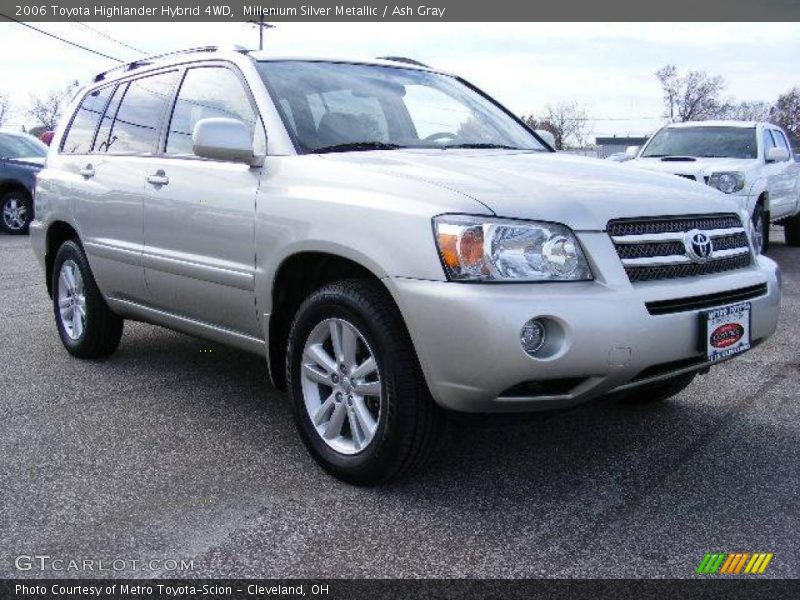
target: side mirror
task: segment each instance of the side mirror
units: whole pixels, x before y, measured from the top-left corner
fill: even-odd
[[[198,121],[195,125],[192,136],[194,154],[201,157],[225,161],[252,163],[254,158],[252,135],[250,128],[244,123],[236,119],[224,118],[206,118]]]
[[[770,163],[773,162],[778,162],[787,161],[789,158],[789,152],[785,148],[777,147],[773,147],[768,150],[766,158],[766,162]]]
[[[554,135],[550,131],[537,129],[535,132],[538,136],[548,144],[551,148],[556,149],[556,140]]]
[[[628,146],[625,151],[625,155],[629,158],[631,159],[635,158],[638,154],[641,146],[637,146],[633,145],[635,146]]]

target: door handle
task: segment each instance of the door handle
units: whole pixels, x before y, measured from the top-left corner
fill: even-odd
[[[147,182],[155,186],[161,186],[168,185],[169,179],[165,174],[164,170],[160,169],[153,174],[146,177]]]
[[[93,168],[92,164],[87,164],[86,166],[79,170],[79,174],[85,178],[90,178],[94,176],[95,174],[94,168]]]

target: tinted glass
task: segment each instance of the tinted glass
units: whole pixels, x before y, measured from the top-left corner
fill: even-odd
[[[102,139],[98,138],[97,151],[113,154],[128,153],[146,153],[154,151],[158,138],[161,119],[168,104],[177,78],[177,70],[166,73],[137,79],[130,82],[108,132]]]
[[[256,117],[242,83],[232,70],[220,67],[203,67],[188,70],[178,95],[172,117],[166,148],[168,154],[192,154],[192,134],[194,127],[200,119],[220,117],[237,119],[247,124],[252,133],[256,121]]]
[[[109,103],[102,117],[100,127],[97,134],[93,150],[95,152],[104,153],[108,151],[109,141],[112,128],[122,97],[123,98],[128,87],[128,83],[123,83],[116,88]]]
[[[265,61],[258,65],[261,74],[300,150],[306,152],[323,152],[376,146],[428,148],[501,147],[530,150],[546,150],[527,129],[489,99],[454,77],[428,71],[387,66],[303,61]]]
[[[42,157],[46,156],[47,152],[47,147],[42,143],[34,138],[24,135],[0,134],[0,158],[19,158]]]
[[[95,133],[102,114],[114,86],[109,86],[91,92],[85,96],[74,117],[62,146],[62,153],[69,154],[84,154],[90,151]]]
[[[686,156],[698,157],[757,158],[756,128],[732,127],[675,127],[660,130],[652,139],[643,152],[642,157]]]

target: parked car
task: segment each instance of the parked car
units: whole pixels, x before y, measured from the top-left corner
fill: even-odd
[[[793,159],[787,136],[781,128],[773,124],[737,121],[699,121],[667,125],[658,131],[641,149],[629,165],[648,170],[670,173],[717,188],[747,210],[754,224],[758,242],[764,251],[768,247],[770,221],[784,225],[787,245],[800,247],[800,166]]]
[[[585,158],[556,154],[506,108],[457,76],[405,62],[270,58],[267,54],[209,48],[153,58],[101,74],[75,101],[57,132],[37,185],[37,214],[31,230],[33,247],[45,271],[58,332],[67,351],[80,359],[108,356],[118,347],[125,319],[143,320],[266,356],[273,384],[289,391],[298,431],[313,457],[332,474],[354,483],[371,483],[406,472],[430,454],[442,419],[442,408],[463,411],[527,411],[569,406],[611,394],[642,402],[663,400],[688,386],[695,375],[762,342],[776,330],[781,289],[777,265],[754,249],[747,214],[707,187]]]
[[[8,234],[26,234],[33,214],[33,196],[36,175],[44,163],[47,147],[34,137],[21,133],[0,131],[0,209],[2,216],[0,228]]]

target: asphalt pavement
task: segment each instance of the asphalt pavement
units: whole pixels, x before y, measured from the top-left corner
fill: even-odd
[[[257,357],[142,323],[127,323],[120,350],[110,359],[86,363],[69,357],[59,342],[43,278],[26,238],[0,235],[0,577],[120,576],[133,577],[691,577],[706,551],[775,553],[764,577],[800,577],[800,249],[786,247],[777,229],[770,255],[780,263],[784,274],[784,302],[778,333],[764,345],[699,377],[684,393],[660,405],[641,407],[603,403],[557,414],[454,418],[434,460],[421,473],[386,486],[363,489],[337,482],[316,467],[295,433],[286,396],[268,387],[265,362]],[[69,561],[103,561],[123,568],[110,571],[68,570]],[[35,560],[18,557],[49,555],[44,572]]]

